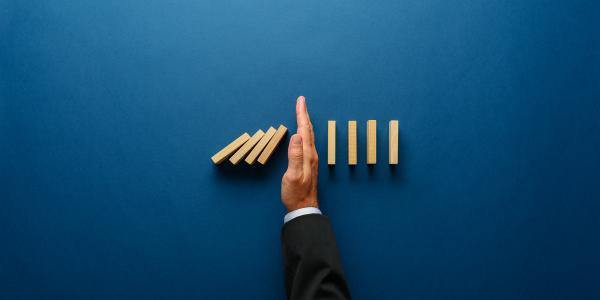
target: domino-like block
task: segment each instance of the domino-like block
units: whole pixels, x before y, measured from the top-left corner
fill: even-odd
[[[266,164],[266,163],[279,144],[283,139],[286,133],[287,133],[287,129],[284,125],[280,125],[273,137],[269,142],[262,153],[261,154],[258,159],[258,162],[262,164],[262,165]]]
[[[335,165],[336,157],[336,121],[332,120],[331,120],[329,121],[328,122],[328,165]]]
[[[262,130],[259,129],[244,145],[238,149],[236,153],[231,156],[229,160],[232,164],[236,165],[246,156],[265,134]]]
[[[214,164],[219,164],[225,160],[241,147],[250,139],[250,135],[247,133],[243,133],[243,134],[214,155],[211,158]]]
[[[398,120],[393,120],[389,121],[389,164],[392,165],[397,165],[398,163],[398,135],[399,131],[398,126]]]
[[[367,123],[367,164],[376,164],[376,129],[377,125],[376,124],[376,120],[368,120]]]
[[[276,132],[276,128],[270,127],[267,131],[248,155],[245,160],[246,163],[250,165],[254,163],[260,154],[267,145]]]
[[[353,120],[352,121],[348,121],[348,165],[356,165],[357,163],[357,122]]]

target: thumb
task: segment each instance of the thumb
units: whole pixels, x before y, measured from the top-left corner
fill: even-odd
[[[288,171],[297,172],[297,174],[301,174],[303,165],[303,157],[302,136],[298,134],[294,134],[290,140],[288,151]]]

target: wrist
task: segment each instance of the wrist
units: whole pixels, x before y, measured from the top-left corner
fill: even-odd
[[[319,208],[318,202],[315,200],[316,201],[305,202],[292,205],[286,207],[288,212],[292,212],[292,211],[304,208],[310,207],[315,208]]]

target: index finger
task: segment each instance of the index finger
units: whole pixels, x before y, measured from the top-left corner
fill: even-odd
[[[297,121],[298,133],[302,135],[305,141],[307,141],[309,145],[314,145],[314,135],[311,121],[307,111],[306,100],[304,96],[299,96],[297,100],[296,109],[296,115]]]

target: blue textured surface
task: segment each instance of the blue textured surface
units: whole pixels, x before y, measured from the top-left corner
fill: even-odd
[[[322,161],[319,181],[322,209],[332,220],[352,292],[357,299],[600,299],[600,41],[600,5],[598,1],[125,1],[40,1],[0,0],[0,295],[1,299],[280,299],[284,297],[279,237],[284,210],[279,200],[280,178],[286,166],[286,154],[282,147],[265,168],[214,168],[208,157],[239,133],[282,123],[295,129],[293,107],[296,95],[307,95]],[[364,162],[365,119],[379,119],[379,163],[371,171],[362,163],[351,172],[345,164],[345,121],[359,120],[360,161]],[[400,166],[391,170],[386,163],[388,119],[400,119]],[[329,170],[326,165],[326,122],[338,119],[339,165]]]

